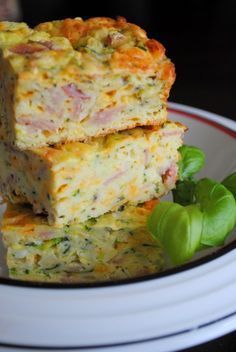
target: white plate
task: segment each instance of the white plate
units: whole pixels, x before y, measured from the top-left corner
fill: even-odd
[[[175,351],[212,339],[236,329],[236,258],[235,233],[228,240],[227,245],[214,253],[203,252],[201,258],[179,268],[145,278],[116,284],[78,287],[74,286],[62,287],[36,286],[6,279],[0,279],[0,344],[5,352],[7,346],[12,348],[8,351],[17,351],[18,347],[41,348],[69,349],[106,351],[165,352]],[[200,176],[207,176],[220,180],[236,169],[236,131],[236,123],[214,114],[177,104],[170,103],[169,115],[170,119],[182,122],[190,128],[184,143],[199,146],[206,151],[207,158],[206,167]]]

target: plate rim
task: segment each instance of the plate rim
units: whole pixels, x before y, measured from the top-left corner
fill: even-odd
[[[103,349],[117,348],[136,347],[140,345],[146,346],[147,343],[154,343],[158,341],[162,341],[167,339],[176,337],[181,339],[184,335],[188,340],[188,336],[194,333],[194,335],[200,331],[204,330],[207,328],[211,329],[208,333],[213,339],[224,335],[223,328],[221,333],[214,334],[215,327],[219,324],[221,325],[227,322],[235,319],[236,315],[236,311],[227,315],[206,323],[198,326],[194,328],[191,328],[175,332],[160,336],[152,337],[144,339],[137,340],[133,340],[121,342],[95,345],[89,345],[67,346],[55,346],[19,344],[15,343],[0,342],[0,347],[11,348],[17,349],[20,351],[24,350],[47,351],[72,351],[76,350],[83,351],[90,351],[99,350],[103,351]],[[178,348],[174,350],[175,352],[181,349],[196,346],[196,341],[192,341],[186,345],[186,343],[182,343],[178,340],[179,344]],[[198,343],[203,343],[209,341],[207,337],[203,335]],[[227,329],[227,333],[235,331],[231,328],[232,329]]]

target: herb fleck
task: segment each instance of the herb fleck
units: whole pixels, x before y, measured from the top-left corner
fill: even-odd
[[[72,194],[73,197],[77,196],[80,192],[80,189],[76,189],[78,190],[75,190]]]

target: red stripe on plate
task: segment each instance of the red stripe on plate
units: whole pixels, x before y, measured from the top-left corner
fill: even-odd
[[[215,121],[208,120],[208,119],[203,117],[199,115],[194,114],[180,110],[168,107],[168,111],[176,113],[180,115],[181,115],[192,118],[209,125],[216,128],[221,131],[229,135],[235,139],[236,137],[236,132],[220,124]]]

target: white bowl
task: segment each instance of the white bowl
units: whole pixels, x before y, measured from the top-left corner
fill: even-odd
[[[235,241],[236,235],[232,234],[223,248],[203,252],[190,263],[155,275],[126,281],[85,285],[67,285],[27,283],[0,278],[0,344],[2,350],[17,351],[19,347],[26,348],[64,349],[110,351],[148,351],[169,352],[192,346],[220,336],[236,329],[236,248]],[[230,120],[208,112],[178,104],[172,103],[168,105],[170,119],[182,122],[190,128],[184,143],[199,146],[206,152],[207,160],[206,166],[200,176],[207,176],[220,180],[236,169],[236,123]]]

